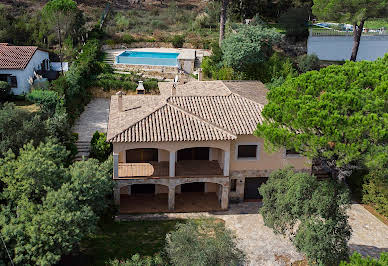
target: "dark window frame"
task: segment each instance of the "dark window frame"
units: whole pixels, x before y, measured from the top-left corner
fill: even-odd
[[[236,147],[236,160],[258,160],[259,158],[259,143],[238,143]],[[244,147],[249,150],[242,150],[240,149],[244,149]]]

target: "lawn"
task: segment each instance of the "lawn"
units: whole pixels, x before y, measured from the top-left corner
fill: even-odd
[[[39,108],[37,105],[33,104],[32,103],[25,100],[16,100],[12,101],[15,105],[18,108],[31,112],[36,112],[40,109]]]
[[[166,234],[175,229],[175,225],[183,220],[171,220],[169,221],[144,221],[116,222],[110,221],[103,224],[96,233],[90,236],[81,243],[81,253],[92,259],[92,265],[104,265],[112,259],[117,258],[128,258],[137,253],[144,256],[148,255],[150,256],[156,253],[163,251],[164,247]]]

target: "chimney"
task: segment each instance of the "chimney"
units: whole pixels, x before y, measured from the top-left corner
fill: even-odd
[[[122,96],[126,94],[121,91],[118,92],[116,94],[118,97],[118,108],[119,112],[123,112],[123,102],[122,98],[123,98]]]
[[[139,81],[138,87],[136,89],[137,94],[145,94],[145,90],[143,85],[143,81]]]
[[[202,68],[199,68],[198,71],[198,81],[202,81],[203,79],[203,77]]]
[[[171,96],[176,96],[176,88],[177,84],[174,82],[171,89]]]

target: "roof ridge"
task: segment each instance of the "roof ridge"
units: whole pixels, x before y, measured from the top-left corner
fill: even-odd
[[[107,140],[107,142],[109,142],[113,139],[117,137],[119,135],[128,130],[132,127],[134,126],[141,121],[149,117],[154,113],[158,111],[164,107],[167,106],[167,100],[163,105],[157,108],[151,112],[149,114],[134,122],[129,126],[125,128],[118,133],[116,134],[112,137]]]
[[[238,137],[234,133],[208,120],[196,115],[193,113],[184,109],[173,103],[167,101],[167,105],[169,105],[174,108],[178,109],[178,110],[191,116],[198,120],[199,120],[208,124],[217,129],[225,132],[228,134],[232,135],[234,137]],[[196,97],[210,97],[208,96],[193,96]],[[222,97],[226,97],[228,96],[224,96]],[[209,96],[212,97],[214,96]],[[217,95],[216,97],[218,97]]]
[[[232,95],[243,98],[244,99],[255,104],[261,106],[259,107],[264,108],[264,105],[262,104],[252,100],[246,97],[236,93],[232,92],[231,93],[231,94],[226,97],[228,97],[232,96]]]

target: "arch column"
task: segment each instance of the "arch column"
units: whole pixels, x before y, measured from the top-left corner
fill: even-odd
[[[120,206],[120,189],[118,186],[114,188],[113,191],[114,197],[114,201],[115,205]]]
[[[117,153],[113,152],[113,178],[118,178],[118,173],[119,157],[119,153]]]
[[[229,186],[225,185],[222,186],[221,199],[221,209],[225,210],[228,209],[229,197]]]
[[[175,187],[174,185],[170,185],[169,187],[168,200],[168,209],[171,211],[175,209]]]
[[[174,151],[170,151],[169,158],[169,176],[171,177],[175,177],[175,170],[176,156],[176,152]]]

